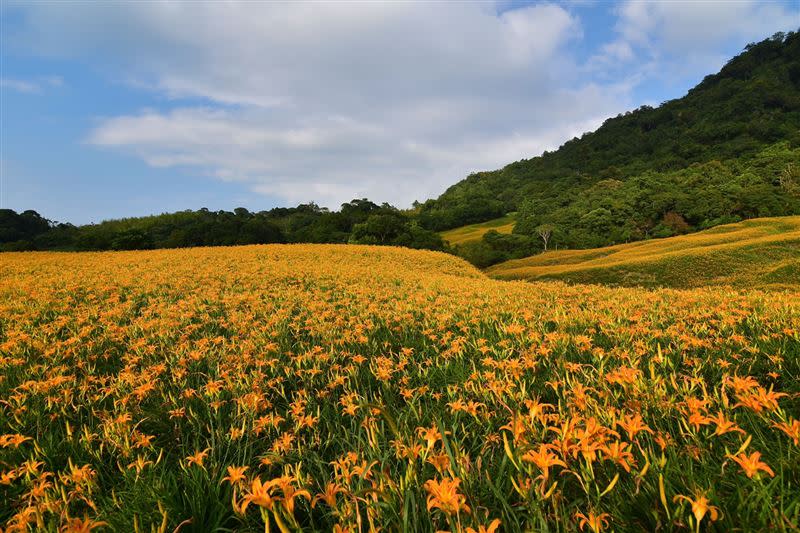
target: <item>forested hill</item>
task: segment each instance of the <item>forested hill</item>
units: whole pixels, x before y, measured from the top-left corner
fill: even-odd
[[[800,206],[795,199],[788,199],[782,186],[795,175],[781,176],[791,162],[797,160],[800,143],[800,34],[792,31],[748,46],[742,53],[729,61],[718,74],[710,75],[683,97],[654,108],[646,106],[605,121],[598,130],[568,141],[556,151],[510,164],[500,170],[476,173],[449,188],[437,200],[430,200],[419,206],[418,217],[423,226],[437,231],[500,217],[511,211],[520,211],[517,235],[534,234],[532,228],[545,223],[555,225],[554,241],[570,247],[596,246],[646,237],[666,228],[662,219],[679,215],[685,222],[676,231],[687,231],[744,218],[797,213]],[[774,168],[750,169],[755,174],[744,176],[748,163],[758,158],[775,162]],[[685,200],[696,196],[709,203],[708,208],[687,204]],[[750,206],[756,198],[767,207]],[[609,235],[608,225],[619,229]],[[641,180],[635,185],[626,183],[632,180]]]

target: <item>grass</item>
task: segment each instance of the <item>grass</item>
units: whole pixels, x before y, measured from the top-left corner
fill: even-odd
[[[502,217],[481,223],[468,225],[445,231],[440,233],[443,239],[451,245],[458,245],[480,240],[484,234],[491,230],[494,230],[500,233],[509,234],[511,233],[516,222],[516,213],[510,213]]]
[[[645,241],[596,249],[551,251],[527,258],[508,261],[489,268],[486,273],[493,278],[534,280],[555,279],[569,282],[631,286],[688,288],[706,286],[722,286],[776,288],[797,286],[800,282],[800,216],[756,219],[717,227],[689,235]]]
[[[0,528],[9,531],[207,532],[212,531],[503,531],[795,531],[800,522],[800,293],[726,289],[652,290],[492,280],[462,260],[446,254],[395,248],[337,245],[270,245],[241,247],[98,253],[13,253],[0,255]]]

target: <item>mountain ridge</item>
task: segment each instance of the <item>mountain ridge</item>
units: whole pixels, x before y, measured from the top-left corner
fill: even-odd
[[[517,210],[519,219],[513,234],[500,239],[488,233],[481,244],[458,251],[478,265],[511,258],[504,250],[523,256],[542,250],[534,228],[543,224],[554,225],[553,240],[566,248],[588,248],[675,234],[756,217],[800,214],[797,188],[800,176],[800,34],[791,31],[747,46],[743,52],[730,60],[718,73],[709,75],[682,97],[670,100],[655,108],[647,106],[607,119],[599,129],[564,143],[558,150],[512,163],[494,171],[477,172],[448,188],[440,197],[418,204],[416,215],[423,227],[439,231],[485,222]],[[685,196],[709,197],[704,205],[691,204]],[[745,205],[755,197],[769,209]],[[657,200],[637,198],[643,190]],[[615,190],[628,188],[622,198]],[[640,183],[632,188],[629,181],[638,179]]]

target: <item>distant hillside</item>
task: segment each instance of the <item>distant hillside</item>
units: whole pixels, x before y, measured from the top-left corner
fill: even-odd
[[[531,280],[554,279],[572,282],[632,286],[665,286],[683,288],[719,285],[729,285],[739,287],[765,287],[800,286],[800,216],[790,217],[755,219],[734,224],[724,225],[690,235],[660,239],[588,250],[551,251],[523,259],[513,260],[493,266],[486,271],[489,276],[502,279],[520,279]]]
[[[417,216],[423,227],[439,231],[492,220],[514,210],[519,212],[514,234],[530,237],[511,244],[496,240],[491,250],[463,249],[460,254],[499,258],[498,249],[528,247],[529,254],[541,248],[534,228],[544,224],[554,225],[553,243],[570,248],[588,248],[695,231],[748,218],[800,214],[800,34],[793,31],[750,45],[717,73],[706,78],[683,97],[654,108],[646,106],[607,120],[598,130],[567,142],[558,150],[511,164],[497,171],[476,173],[451,187],[437,199],[419,205]]]
[[[481,223],[467,225],[449,230],[439,233],[444,241],[451,245],[459,245],[475,241],[479,241],[488,231],[497,231],[498,233],[505,234],[511,233],[516,222],[516,213],[509,213],[508,215]]]

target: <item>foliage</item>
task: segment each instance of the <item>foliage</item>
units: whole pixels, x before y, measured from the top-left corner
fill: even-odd
[[[535,253],[540,249],[538,239],[531,236],[515,233],[506,234],[493,230],[488,230],[479,241],[470,241],[453,247],[453,252],[480,268],[484,268],[493,264],[510,259],[516,259],[529,256]]]
[[[486,271],[490,276],[502,279],[556,279],[570,282],[649,287],[665,286],[682,288],[727,285],[738,287],[800,287],[800,217],[780,217],[750,220],[730,225],[724,225],[689,235],[585,250],[565,250],[546,253],[494,265]]]
[[[444,241],[437,233],[424,229],[415,221],[409,221],[408,217],[398,210],[385,206],[382,212],[371,214],[362,222],[354,225],[348,243],[355,244],[398,245],[413,248],[423,248],[442,251],[445,247]]]
[[[236,208],[233,212],[200,210],[108,221],[79,227],[50,223],[32,210],[19,214],[9,210],[0,211],[0,250],[125,250],[300,242],[324,243],[369,242],[384,244],[399,244],[415,248],[444,249],[444,244],[436,233],[422,228],[405,214],[386,204],[380,206],[365,199],[357,199],[342,205],[338,212],[331,212],[312,203],[292,208],[280,208],[254,213],[244,208]],[[391,237],[371,239],[369,232],[363,233],[363,224],[374,226],[379,220],[391,220],[394,225]],[[351,233],[355,230],[360,232],[355,237]]]
[[[43,218],[36,212],[29,209],[18,214],[12,210],[8,209],[0,209],[0,243],[12,243],[22,241],[29,241],[37,236],[50,230],[52,224],[48,220]]]
[[[270,245],[138,252],[3,254],[0,258],[0,525],[11,530],[223,531],[298,530],[476,531],[693,530],[713,525],[720,530],[787,531],[800,527],[800,298],[798,293],[737,292],[726,290],[660,291],[493,281],[461,260],[444,254],[385,247],[314,245]]]
[[[718,74],[708,76],[685,96],[654,108],[646,106],[607,120],[598,130],[567,142],[556,151],[513,163],[497,171],[477,173],[454,185],[438,198],[418,205],[418,217],[423,226],[440,231],[490,220],[512,211],[519,211],[514,233],[536,237],[535,227],[545,223],[554,225],[553,244],[565,248],[589,248],[676,234],[748,218],[800,214],[800,195],[791,193],[797,188],[796,171],[800,162],[800,33],[792,32],[748,46],[743,53],[729,61]],[[511,257],[485,243],[481,248],[501,260]],[[681,216],[689,226],[669,224]]]

